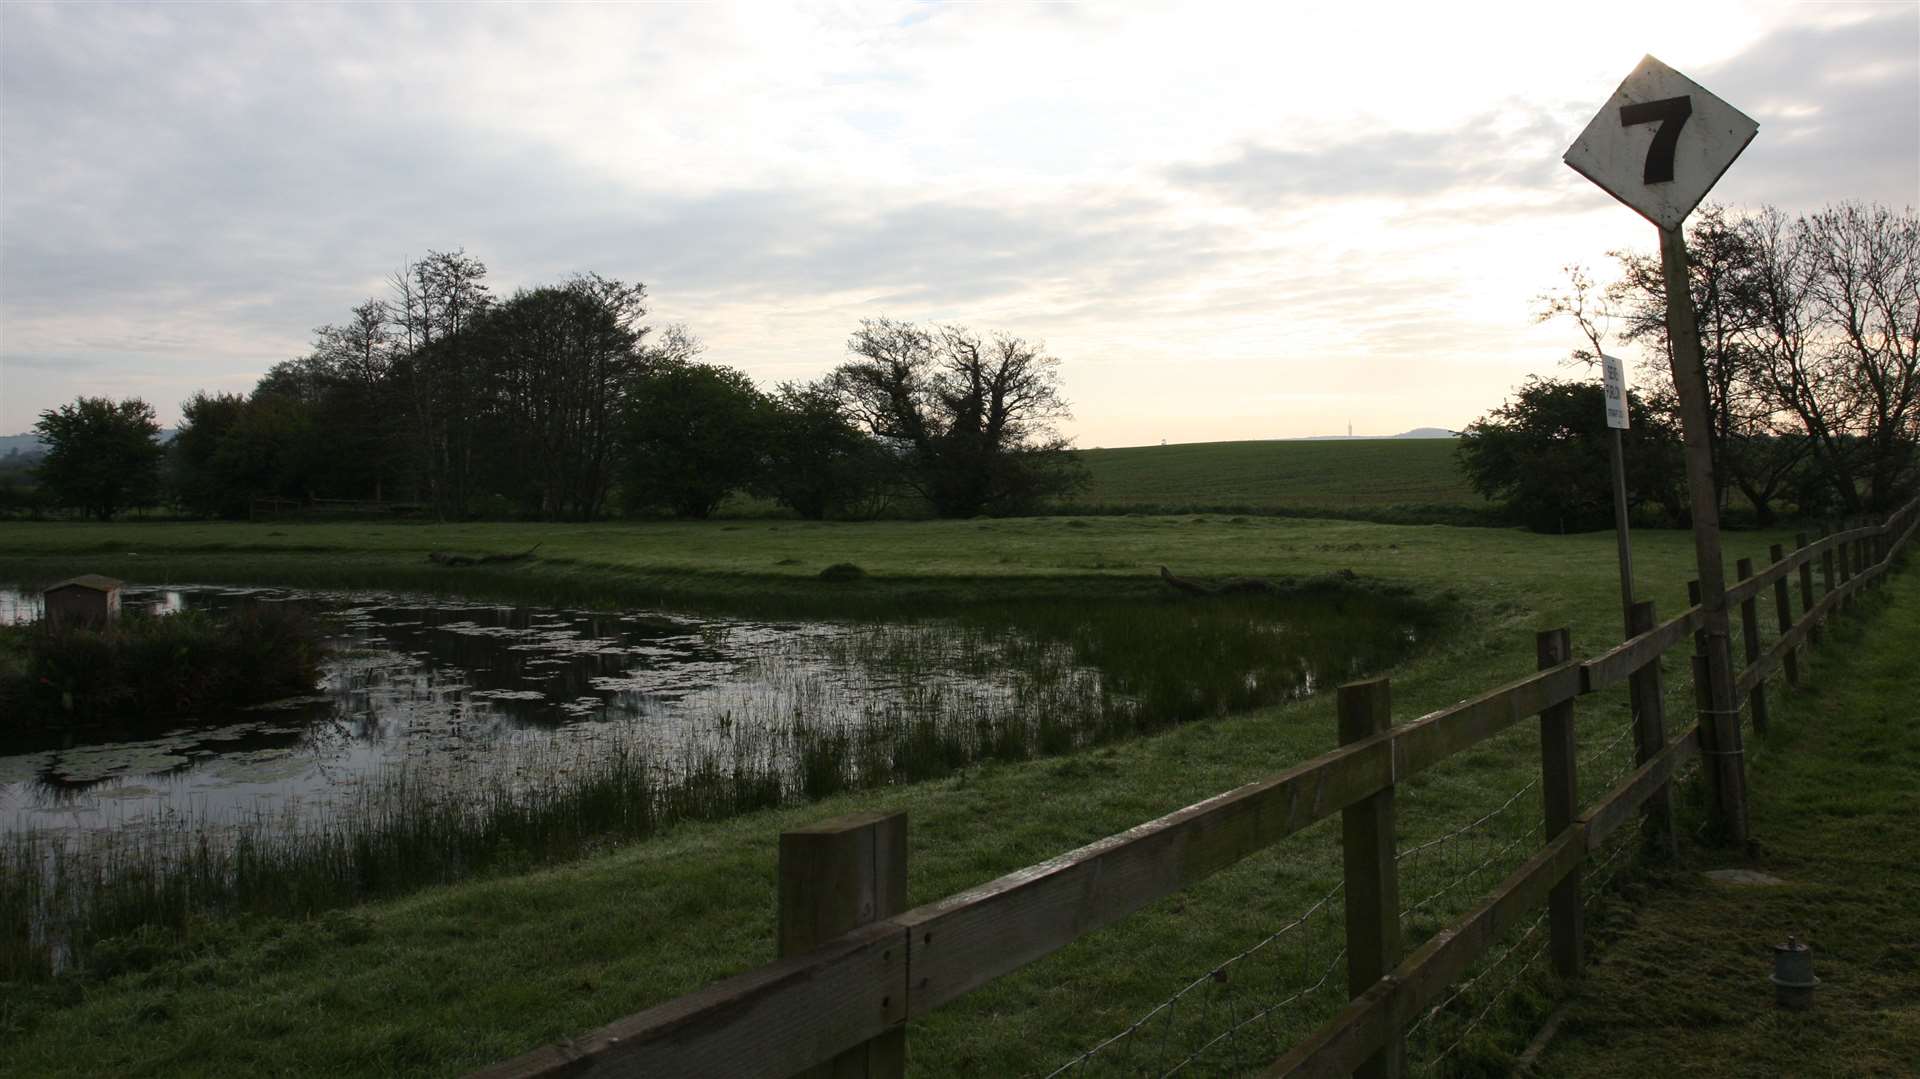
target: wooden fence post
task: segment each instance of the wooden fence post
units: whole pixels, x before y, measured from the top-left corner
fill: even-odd
[[[1865,562],[1863,544],[1861,538],[1857,537],[1849,541],[1848,545],[1850,549],[1848,559],[1850,571],[1849,577],[1858,576],[1865,567]],[[1848,524],[1850,529],[1860,527],[1860,521],[1858,517]],[[1856,596],[1850,593],[1847,606],[1852,606]]]
[[[1402,952],[1396,848],[1394,788],[1390,787],[1342,811],[1342,828],[1349,998],[1358,998],[1400,963]],[[1391,696],[1389,679],[1382,678],[1340,685],[1337,700],[1340,744],[1347,745],[1388,730],[1391,725]],[[1352,1074],[1358,1079],[1401,1079],[1407,1073],[1404,1031],[1397,1027],[1385,1046]]]
[[[1574,704],[1571,699],[1541,712],[1542,787],[1547,841],[1551,842],[1572,824],[1579,810]],[[1577,977],[1582,967],[1584,924],[1581,868],[1577,867],[1552,889],[1549,897],[1550,949],[1555,970],[1564,980]],[[1563,628],[1539,633],[1536,640],[1538,667],[1544,671],[1571,659],[1570,630]]]
[[[1814,605],[1813,594],[1813,568],[1811,559],[1804,559],[1799,566],[1799,586],[1802,617],[1806,617]],[[1823,629],[1818,621],[1809,626],[1808,638],[1816,648],[1823,642]],[[1809,546],[1809,537],[1804,531],[1796,535],[1797,549],[1803,550]]]
[[[1841,588],[1846,589],[1853,575],[1852,565],[1855,555],[1856,541],[1849,540],[1836,544]],[[1850,590],[1840,602],[1840,609],[1852,607],[1853,597]],[[1840,531],[1846,531],[1848,526],[1843,522]]]
[[[1724,715],[1714,713],[1710,686],[1711,672],[1707,657],[1706,635],[1704,629],[1695,633],[1691,668],[1698,719],[1698,735],[1703,755],[1702,770],[1709,778],[1713,819],[1723,836],[1744,835],[1745,806],[1743,744],[1737,713]],[[1701,594],[1699,581],[1691,581],[1688,586],[1691,605],[1699,606]]]
[[[1832,546],[1827,546],[1822,552],[1822,581],[1824,589],[1823,596],[1830,594],[1835,590],[1835,558]],[[1826,540],[1830,534],[1828,529],[1823,526],[1819,531],[1819,539]]]
[[[1785,574],[1777,578],[1774,584],[1774,591],[1777,627],[1780,635],[1785,636],[1793,627],[1790,590]],[[1791,686],[1799,686],[1798,646],[1787,650],[1783,657],[1783,667],[1787,683]],[[1783,545],[1775,543],[1770,546],[1769,555],[1772,565],[1776,566],[1786,558]]]
[[[1761,651],[1757,610],[1757,595],[1750,594],[1741,604],[1741,619],[1746,669],[1751,669],[1759,659]],[[1765,733],[1770,725],[1764,677],[1755,683],[1749,695],[1750,714],[1756,731]],[[1754,566],[1751,558],[1742,558],[1737,560],[1736,571],[1739,578],[1743,582],[1754,576]]]
[[[891,917],[905,910],[907,871],[907,814],[903,812],[863,812],[780,834],[778,858],[778,956],[785,957],[802,954],[862,926]],[[800,1074],[811,1079],[899,1079],[905,1075],[906,1027],[902,1024]]]
[[[1661,659],[1656,657],[1629,676],[1629,692],[1635,727],[1636,764],[1644,764],[1664,749],[1667,741],[1664,723],[1664,691]],[[1670,859],[1678,854],[1673,826],[1671,784],[1665,784],[1650,797],[1644,807],[1644,819],[1652,837]],[[1629,610],[1629,635],[1634,636],[1653,630],[1658,621],[1653,601],[1638,601]]]

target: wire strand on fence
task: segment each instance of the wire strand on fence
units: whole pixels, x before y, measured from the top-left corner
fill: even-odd
[[[1211,967],[1206,973],[1195,978],[1119,1032],[1080,1053],[1047,1074],[1047,1079],[1088,1070],[1097,1056],[1109,1053],[1126,1053],[1130,1063],[1139,1040],[1157,1018],[1162,1043],[1173,1036],[1179,1007],[1184,998],[1210,985],[1227,984],[1232,978],[1231,968],[1262,953],[1297,930],[1306,943],[1303,967],[1304,978],[1318,978],[1283,999],[1253,1011],[1245,1020],[1235,1016],[1226,1030],[1186,1052],[1185,1056],[1158,1075],[1172,1074],[1198,1059],[1202,1053],[1231,1038],[1252,1022],[1268,1018],[1324,987],[1344,959],[1345,947],[1337,949],[1323,967],[1313,961],[1311,921],[1345,890],[1343,880],[1287,922],[1250,947]]]
[[[1494,822],[1514,809],[1527,794],[1539,787],[1541,779],[1537,776],[1518,789],[1494,809],[1474,820],[1436,838],[1406,849],[1396,854],[1396,860],[1404,865],[1430,851],[1444,851],[1477,832],[1484,831],[1491,840],[1495,831]],[[1535,825],[1516,835],[1477,863],[1454,875],[1438,888],[1405,907],[1399,917],[1404,921],[1483,873],[1511,852],[1517,845],[1537,836],[1539,828]]]
[[[1472,977],[1459,984],[1447,999],[1426,1012],[1406,1033],[1409,1041],[1430,1022],[1476,986],[1483,983],[1525,947],[1530,939],[1538,935],[1539,941],[1531,946],[1524,960],[1514,969],[1500,988],[1489,994],[1485,1005],[1468,1020],[1450,1042],[1437,1053],[1425,1059],[1419,1066],[1421,1074],[1432,1075],[1446,1059],[1456,1051],[1495,1008],[1517,988],[1521,979],[1545,951],[1549,936],[1538,933],[1547,916],[1544,910],[1503,953]]]
[[[1605,744],[1582,756],[1578,765],[1580,771],[1585,772],[1589,766],[1613,756],[1619,749],[1634,733],[1636,725],[1630,718],[1616,735]],[[1623,757],[1628,762],[1617,766],[1602,785],[1602,790],[1610,790],[1617,781],[1631,769],[1633,756],[1628,754]]]

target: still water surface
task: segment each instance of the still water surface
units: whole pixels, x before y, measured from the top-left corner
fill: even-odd
[[[803,715],[811,722],[855,721],[871,707],[938,689],[954,707],[992,708],[1012,691],[1007,680],[970,663],[902,665],[864,661],[875,626],[852,623],[761,621],[650,612],[615,613],[531,608],[404,595],[207,587],[129,588],[123,594],[123,607],[163,613],[258,602],[307,604],[326,613],[333,648],[315,694],[186,724],[159,737],[20,752],[0,749],[0,830],[85,830],[164,822],[184,815],[215,824],[266,814],[321,819],[380,772],[402,766],[431,771],[569,766],[610,744],[643,749],[664,762],[693,742],[729,737],[736,727]],[[28,622],[40,616],[38,596],[0,587],[0,622]],[[938,633],[923,624],[898,633]]]
[[[980,740],[1043,716],[1091,729],[1113,714],[1190,718],[1305,695],[1320,684],[1383,668],[1414,643],[1411,607],[1361,598],[1183,603],[1123,611],[1052,607],[1030,621],[771,621],[656,611],[609,612],[540,608],[398,594],[194,586],[127,588],[123,608],[163,613],[261,603],[295,603],[320,613],[332,646],[315,693],[231,714],[203,716],[158,736],[77,744],[0,747],[0,830],[70,834],[272,822],[310,827],[389,812],[396,779],[446,800],[584,776],[609,760],[636,760],[667,784],[702,765],[792,775],[796,730],[905,731],[932,723]],[[38,596],[0,586],[0,624],[39,618]]]

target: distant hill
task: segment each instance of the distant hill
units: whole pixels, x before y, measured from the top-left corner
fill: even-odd
[[[1086,450],[1075,453],[1090,475],[1087,489],[1058,505],[1061,512],[1260,513],[1479,524],[1493,520],[1493,507],[1473,489],[1459,469],[1452,439],[1411,433],[1399,438],[1240,441]]]
[[[1288,441],[1356,441],[1390,439],[1432,439],[1457,437],[1457,433],[1443,428],[1429,427],[1421,427],[1397,434],[1385,436],[1367,435],[1328,435],[1306,436]]]
[[[16,452],[23,455],[41,453],[44,449],[36,435],[31,433],[7,436],[0,436],[0,459]]]
[[[37,455],[43,453],[45,448],[36,434],[30,432],[14,435],[0,436],[0,458],[4,458],[16,452],[21,455]],[[163,445],[171,442],[177,433],[177,429],[161,429],[157,437]]]

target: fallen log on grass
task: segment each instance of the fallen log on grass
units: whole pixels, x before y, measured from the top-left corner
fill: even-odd
[[[1204,596],[1214,596],[1238,594],[1265,594],[1277,592],[1279,588],[1271,581],[1261,578],[1237,577],[1215,584],[1177,576],[1163,565],[1158,568],[1162,580],[1175,589],[1191,595]]]
[[[529,559],[542,544],[538,543],[524,552],[500,554],[488,554],[473,556],[441,551],[428,552],[427,558],[430,562],[449,567],[517,562]]]

